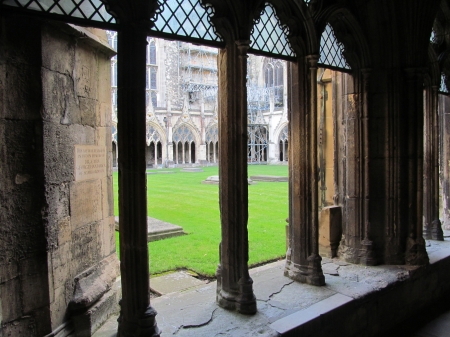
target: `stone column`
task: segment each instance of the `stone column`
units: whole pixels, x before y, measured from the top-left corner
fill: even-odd
[[[217,159],[219,156],[217,142],[214,142],[213,145],[213,151],[214,163],[217,163]]]
[[[219,169],[220,183],[219,188],[222,240],[220,246],[220,263],[217,270],[217,301],[220,306],[227,309],[236,310],[245,314],[256,314],[256,302],[252,286],[253,282],[249,275],[248,268],[248,234],[247,230],[248,212],[248,193],[247,170],[247,93],[246,84],[247,62],[247,52],[250,40],[244,41],[231,41],[227,43],[226,48],[219,51],[218,59],[219,77],[219,122],[220,158]]]
[[[439,133],[440,137],[440,162],[441,172],[440,176],[442,188],[442,194],[441,198],[442,206],[443,225],[444,229],[449,230],[450,228],[450,97],[443,95],[439,95],[439,102],[438,106],[439,110],[440,126],[441,132]]]
[[[188,146],[188,148],[187,153],[188,157],[186,161],[186,163],[189,163],[187,164],[191,163],[191,144],[189,141]]]
[[[443,240],[443,234],[439,217],[439,131],[438,108],[438,86],[428,86],[425,91],[424,127],[424,176],[423,229],[423,234],[425,239]]]
[[[119,161],[120,259],[122,290],[121,310],[119,320],[118,336],[122,337],[133,336],[159,336],[159,331],[155,319],[156,312],[150,305],[149,270],[149,262],[147,240],[147,215],[145,143],[146,131],[146,98],[145,94],[146,78],[146,47],[147,43],[145,34],[125,25],[118,34],[118,126],[119,150],[121,154]]]
[[[424,127],[423,104],[423,69],[419,68],[409,68],[405,70],[405,88],[406,100],[405,100],[407,112],[404,114],[407,116],[405,128],[406,128],[406,157],[404,157],[406,171],[402,173],[406,175],[406,191],[407,198],[405,207],[406,217],[405,229],[408,236],[406,244],[405,260],[406,264],[421,265],[428,262],[428,258],[423,237],[423,158],[424,140],[423,135]]]
[[[286,259],[285,275],[297,281],[317,285],[325,285],[325,280],[321,266],[321,258],[318,252],[318,190],[317,115],[317,56],[311,56],[306,59],[299,59],[297,63],[291,63],[289,75],[290,104],[289,115],[290,122],[289,137],[289,200],[290,204],[289,215],[289,246]]]
[[[362,72],[363,85],[362,90],[362,155],[362,164],[363,168],[362,173],[363,203],[362,208],[363,232],[361,244],[360,261],[363,264],[372,266],[377,264],[377,262],[373,248],[373,243],[371,237],[371,230],[369,213],[370,207],[370,164],[369,137],[369,113],[368,109],[370,69],[363,69]]]
[[[433,150],[433,174],[432,187],[433,201],[432,208],[433,206],[432,223],[432,239],[437,240],[443,241],[444,240],[443,236],[442,225],[439,214],[440,208],[440,163],[440,138],[440,131],[441,129],[439,124],[440,120],[438,110],[438,87],[434,85],[433,90]]]

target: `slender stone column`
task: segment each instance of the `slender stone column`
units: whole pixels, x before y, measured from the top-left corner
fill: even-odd
[[[219,138],[220,142],[219,165],[220,183],[219,187],[222,239],[220,246],[220,263],[217,270],[217,302],[222,307],[246,314],[256,314],[256,302],[252,286],[253,282],[249,275],[248,268],[248,234],[247,230],[248,212],[248,193],[247,170],[247,92],[246,88],[247,56],[250,41],[230,41],[224,50],[220,50],[218,58],[219,78]]]
[[[432,188],[431,184],[432,178],[432,165],[433,161],[432,154],[432,116],[433,112],[432,95],[432,89],[429,85],[425,90],[424,124],[424,193],[423,216],[423,235],[425,239],[431,239],[432,206],[431,205],[433,196],[431,192]]]
[[[120,155],[119,160],[119,171],[120,249],[122,294],[121,309],[119,320],[118,336],[123,337],[134,336],[159,336],[159,331],[155,319],[156,312],[150,305],[149,270],[149,262],[147,240],[147,218],[145,140],[146,128],[145,81],[146,67],[146,35],[126,25],[118,34],[118,134]]]
[[[317,56],[310,56],[307,60],[301,59],[295,64],[290,64],[289,80],[291,84],[287,87],[291,89],[289,115],[290,121],[289,146],[289,199],[290,203],[289,218],[289,238],[290,242],[286,260],[285,275],[298,281],[315,285],[325,285],[325,280],[321,266],[321,258],[318,252],[318,190],[317,135]]]
[[[188,148],[187,153],[188,157],[186,161],[186,163],[189,163],[187,164],[191,163],[191,144],[189,141],[188,146]]]
[[[377,264],[377,262],[373,248],[373,243],[371,239],[371,231],[369,218],[370,194],[370,171],[369,132],[369,113],[368,108],[370,69],[364,69],[362,72],[363,80],[362,105],[362,119],[363,163],[363,224],[364,222],[363,231],[363,237],[361,243],[361,253],[360,262],[363,264],[372,266]]]
[[[439,181],[440,181],[439,156],[440,150],[439,143],[440,131],[438,107],[438,86],[432,86],[432,95],[431,99],[432,107],[432,145],[432,177],[431,186],[432,202],[431,206],[432,208],[431,221],[431,238],[434,240],[444,241],[442,226],[439,215],[440,186]]]
[[[407,186],[406,185],[407,197],[406,222],[408,236],[406,244],[405,261],[407,264],[420,265],[428,263],[428,258],[423,237],[423,151],[424,147],[423,142],[424,121],[423,114],[423,70],[419,68],[410,68],[405,70],[406,79],[405,88],[407,108],[407,125],[405,125],[407,137],[406,142],[406,157],[402,160],[406,160],[406,166]]]

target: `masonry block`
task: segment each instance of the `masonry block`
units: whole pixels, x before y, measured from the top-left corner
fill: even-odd
[[[321,211],[319,217],[319,249],[320,255],[330,257],[337,257],[337,249],[342,236],[342,212],[341,207],[337,206],[331,206],[329,207],[324,207]]]

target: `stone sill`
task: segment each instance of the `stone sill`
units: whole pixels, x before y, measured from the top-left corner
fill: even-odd
[[[152,300],[152,306],[158,311],[157,320],[163,336],[209,336],[331,336],[339,332],[339,336],[374,336],[382,332],[390,330],[405,319],[438,300],[441,296],[450,290],[450,238],[443,242],[427,241],[430,265],[421,267],[407,266],[382,266],[368,267],[350,264],[334,259],[323,259],[323,266],[326,273],[326,286],[318,287],[297,283],[283,276],[284,260],[252,269],[250,273],[254,282],[254,291],[257,299],[258,313],[252,316],[246,316],[219,308],[215,302],[216,282],[179,292],[171,293]],[[111,320],[93,336],[97,337],[115,337],[116,322]]]

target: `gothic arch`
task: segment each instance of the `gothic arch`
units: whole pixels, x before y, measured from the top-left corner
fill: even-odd
[[[317,36],[312,17],[304,1],[297,2],[286,0],[270,0],[266,1],[260,1],[258,6],[255,6],[254,17],[255,19],[259,18],[266,5],[269,4],[273,7],[279,20],[281,25],[285,25],[288,29],[287,32],[287,36],[290,44],[295,53],[297,58],[304,56],[318,54],[320,46],[317,39]]]
[[[200,134],[199,134],[197,130],[193,128],[190,124],[186,123],[183,123],[174,128],[172,135],[172,140],[175,142],[181,141],[184,142],[188,141],[189,142],[195,142],[196,145],[200,144],[201,140]],[[184,132],[179,136],[181,137],[177,138],[179,132],[183,130],[183,129],[188,130],[192,136],[190,137]]]
[[[167,140],[165,132],[161,127],[160,125],[154,122],[147,122],[146,125],[146,141],[147,147],[152,141],[156,142],[160,141],[161,143],[165,143]]]
[[[366,69],[371,67],[372,62],[370,54],[370,50],[365,36],[360,26],[351,13],[345,8],[335,6],[331,6],[326,8],[315,16],[315,22],[317,30],[320,34],[318,37],[319,45],[321,34],[328,23],[332,26],[337,39],[343,44],[344,48],[343,54],[352,70],[359,69]]]

